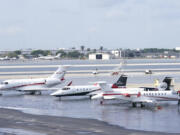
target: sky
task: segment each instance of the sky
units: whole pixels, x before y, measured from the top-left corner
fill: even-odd
[[[121,48],[128,48],[132,49],[137,48],[174,48],[180,46],[180,0],[0,0],[0,50],[5,50],[26,49],[30,48],[37,49],[46,49],[69,48],[74,47],[78,48],[83,45],[87,48],[98,48],[101,46],[114,49]]]

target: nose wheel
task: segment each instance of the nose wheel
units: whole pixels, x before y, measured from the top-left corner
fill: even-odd
[[[42,94],[41,91],[33,91],[28,94],[32,95],[41,95]]]
[[[137,107],[137,103],[133,102],[132,105],[133,108]]]
[[[145,106],[142,102],[140,105],[141,108],[144,108]]]

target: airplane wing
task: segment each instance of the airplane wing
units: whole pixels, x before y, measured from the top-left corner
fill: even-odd
[[[61,89],[59,88],[36,88],[30,89],[32,88],[25,88],[27,89],[16,90],[19,91],[29,92],[32,91],[48,91],[52,90],[52,91]]]
[[[101,91],[100,93],[100,89],[94,89],[93,91],[87,94],[87,95],[91,96],[96,95],[102,93]]]
[[[157,101],[149,99],[148,99],[145,99],[141,100],[137,100],[139,101],[133,100],[136,102],[149,103],[155,103]]]
[[[105,96],[104,99],[109,100],[118,99],[116,97],[112,96]]]
[[[39,87],[35,86],[37,87],[31,86],[30,87],[26,87],[21,89],[17,89],[17,91],[31,92],[32,91],[56,91],[60,89],[61,88],[55,87],[51,88],[43,87],[45,88]],[[65,86],[69,86],[72,85],[72,81],[71,81]]]

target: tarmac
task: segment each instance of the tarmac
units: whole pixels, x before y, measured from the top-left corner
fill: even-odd
[[[118,135],[180,135],[174,133],[174,134],[158,132],[139,131],[137,130],[130,130],[117,126],[111,125],[107,123],[92,119],[80,119],[76,118],[60,117],[41,115],[37,115],[27,114],[20,111],[7,109],[2,109],[1,107],[0,112],[0,134],[7,135],[15,135],[24,134],[29,135],[27,134],[36,135],[111,135],[109,134]]]

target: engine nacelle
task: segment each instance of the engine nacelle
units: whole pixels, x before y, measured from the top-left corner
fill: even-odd
[[[163,82],[164,83],[160,83],[160,85],[158,87],[159,90],[163,90],[167,89],[168,86],[167,83]]]
[[[61,83],[61,80],[56,78],[49,78],[45,80],[45,84],[49,87],[51,87],[55,85],[57,85]]]

